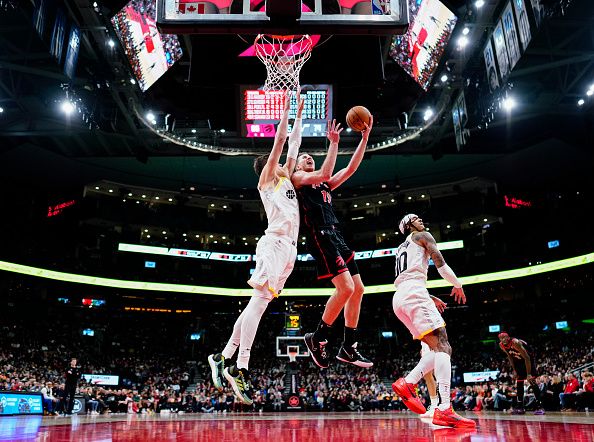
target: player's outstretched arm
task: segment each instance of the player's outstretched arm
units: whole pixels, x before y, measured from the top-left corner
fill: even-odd
[[[454,286],[451,293],[457,303],[462,304],[466,304],[466,297],[462,285],[451,268],[446,263],[440,251],[434,238],[429,232],[424,231],[414,234],[412,239],[427,250],[439,273],[443,278]]]
[[[299,88],[297,92],[298,102],[298,106],[297,113],[292,132],[289,136],[287,158],[285,166],[287,169],[289,176],[291,178],[295,170],[295,166],[302,140],[302,113],[304,105],[304,100],[301,96],[301,92]]]
[[[332,122],[328,121],[328,128],[327,137],[330,142],[330,145],[324,162],[319,170],[311,172],[306,172],[299,170],[294,173],[292,177],[292,182],[296,188],[314,184],[320,184],[327,181],[331,178],[335,166],[340,135],[343,129],[340,127],[340,123],[337,124],[335,119]]]
[[[373,125],[373,116],[371,116],[369,125],[365,122],[366,129],[362,131],[362,138],[349,163],[346,167],[342,169],[332,176],[328,182],[329,185],[332,190],[338,187],[353,175],[361,164],[367,146],[369,135]]]
[[[290,105],[290,92],[287,92],[284,97],[285,101],[285,105],[274,141],[273,147],[269,156],[266,164],[262,170],[259,180],[258,187],[261,188],[274,179],[275,170],[279,162],[282,152],[288,133],[288,120]]]

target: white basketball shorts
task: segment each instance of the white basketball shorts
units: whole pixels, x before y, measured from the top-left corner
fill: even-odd
[[[399,284],[393,298],[393,308],[396,315],[401,322],[408,328],[414,339],[421,339],[432,331],[445,326],[445,322],[431,299],[425,286],[414,280],[409,280]]]
[[[256,249],[256,267],[253,274],[248,281],[249,285],[259,290],[266,289],[268,300],[277,297],[283,288],[286,281],[293,270],[297,253],[297,249],[293,242],[289,237],[266,234],[259,239]]]

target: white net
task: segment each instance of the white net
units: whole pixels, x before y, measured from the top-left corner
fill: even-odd
[[[310,58],[312,47],[312,38],[308,35],[295,35],[283,36],[275,35],[261,34],[256,37],[254,44],[256,54],[266,67],[267,71],[267,78],[262,90],[296,90],[299,86],[299,77],[300,71],[304,64]]]

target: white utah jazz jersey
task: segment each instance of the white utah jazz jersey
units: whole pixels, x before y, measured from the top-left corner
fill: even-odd
[[[397,248],[396,258],[395,275],[396,273],[395,285],[397,286],[404,281],[417,280],[422,284],[426,284],[429,262],[429,255],[426,249],[412,241],[412,232],[401,245]]]
[[[289,179],[282,177],[274,188],[268,187],[263,190],[259,190],[268,221],[268,227],[264,233],[271,234],[287,236],[296,244],[298,238],[300,217],[297,196],[293,185]]]

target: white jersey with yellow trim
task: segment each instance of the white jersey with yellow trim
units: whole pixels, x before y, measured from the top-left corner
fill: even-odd
[[[264,189],[259,191],[268,220],[268,227],[264,233],[271,234],[290,237],[295,246],[298,238],[300,218],[298,202],[294,186],[289,178],[281,177],[277,185],[273,187],[269,186]]]
[[[415,233],[411,233],[402,244],[398,247],[396,255],[396,262],[395,271],[396,275],[395,284],[396,288],[401,283],[405,281],[417,280],[424,285],[427,280],[428,269],[429,265],[429,254],[425,248],[412,241],[412,235]]]

